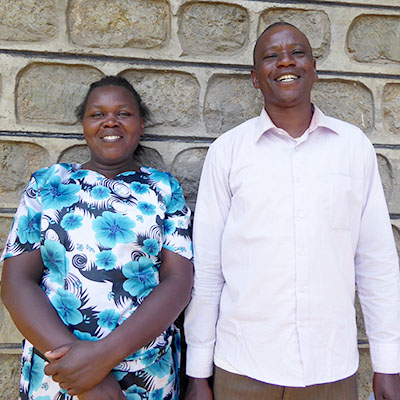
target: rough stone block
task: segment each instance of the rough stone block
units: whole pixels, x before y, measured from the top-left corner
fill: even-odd
[[[400,258],[400,222],[398,219],[392,226],[393,233],[396,245],[397,253]],[[397,225],[396,227],[396,223],[397,221]]]
[[[179,37],[184,54],[196,55],[207,54],[212,56],[217,55],[228,55],[236,52],[242,48],[247,41],[249,29],[249,17],[247,11],[242,7],[235,5],[222,3],[218,4],[209,2],[192,2],[184,5],[182,9],[179,21]]]
[[[400,48],[399,44],[400,30],[400,16],[394,16],[374,15],[370,14],[360,16],[355,19],[349,29],[347,36],[347,48],[349,53],[352,58],[359,62],[366,63],[377,62],[382,63],[393,62],[400,63]]]
[[[136,152],[133,156],[141,165],[146,166],[152,167],[164,171],[165,169],[165,165],[161,156],[156,150],[145,146],[141,146]],[[87,145],[76,145],[65,150],[61,155],[58,162],[79,163],[84,163],[90,159],[90,151]]]
[[[105,0],[71,0],[68,12],[68,24],[70,40],[75,44],[95,48],[137,48],[148,49],[162,46],[169,36],[170,22],[170,12],[167,0],[115,0],[111,1]]]
[[[19,73],[17,78],[16,101],[17,122],[52,123],[71,125],[76,123],[75,109],[82,102],[90,84],[104,76],[101,72],[93,67],[82,65],[46,64],[38,63],[32,63],[25,68]]]
[[[198,189],[198,188],[202,167],[208,148],[204,147],[197,148],[194,148],[182,151],[176,156],[172,166],[172,173],[178,180],[181,184],[186,201],[193,211],[194,208]]]
[[[0,0],[0,40],[29,42],[48,41],[54,37],[57,31],[57,27],[56,22],[57,20],[54,0]]]
[[[208,132],[214,134],[220,134],[243,122],[248,119],[259,115],[263,107],[264,102],[261,92],[253,87],[250,75],[223,75],[215,74],[209,81],[206,95],[204,113],[204,118]]]
[[[320,80],[315,83],[312,92],[312,101],[328,115],[334,117],[344,120],[357,126],[365,132],[369,132],[373,126],[373,112],[374,106],[372,94],[368,88],[360,82],[339,80]]]
[[[364,343],[367,341],[367,337],[365,329],[364,320],[361,307],[360,301],[357,293],[356,292],[355,303],[356,315],[356,319],[358,335],[358,340]]]
[[[386,199],[390,213],[394,213],[396,214],[400,213],[400,204],[398,199],[400,198],[400,151],[395,149],[383,149],[379,148],[376,149],[379,168]]]
[[[159,125],[177,127],[190,127],[196,124],[199,119],[199,84],[196,78],[188,73],[169,71],[147,70],[127,70],[120,75],[128,79],[138,92],[149,109],[151,114],[147,126],[155,126]]]
[[[47,150],[35,144],[20,142],[14,142],[0,141],[0,163],[1,167],[0,172],[0,207],[8,208],[12,206],[16,207],[18,205],[20,196],[24,188],[28,182],[32,173],[36,170],[47,166],[49,157]]]
[[[373,374],[371,364],[368,346],[360,346],[359,349],[360,359],[358,372],[357,376],[358,396],[359,400],[367,400],[369,396],[372,392],[372,378]]]
[[[20,372],[20,355],[16,354],[0,354],[0,399],[14,400],[18,399],[19,382]]]
[[[23,338],[22,336],[15,326],[8,312],[5,308],[2,302],[0,300],[0,343],[21,343]]]
[[[400,83],[391,83],[386,85],[385,84],[383,95],[383,110],[384,124],[386,129],[391,133],[399,138],[400,138],[400,112],[399,114],[400,106]]]
[[[272,23],[284,21],[290,23],[298,28],[307,35],[313,50],[313,54],[315,58],[320,58],[328,54],[330,45],[331,38],[330,27],[330,21],[327,15],[324,11],[316,10],[310,10],[283,8],[271,8],[262,13],[259,23],[258,30],[258,35],[261,34],[264,29]]]
[[[5,243],[7,239],[9,231],[10,231],[13,220],[13,215],[9,214],[11,215],[5,216],[0,216],[0,253],[1,255],[4,249]],[[1,322],[1,317],[0,320]]]

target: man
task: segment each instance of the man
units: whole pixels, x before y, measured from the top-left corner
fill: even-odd
[[[400,400],[400,294],[399,267],[392,232],[373,147],[364,134],[355,126],[324,115],[310,100],[311,89],[317,78],[316,65],[308,39],[295,27],[286,23],[276,23],[267,28],[258,39],[254,51],[253,85],[263,93],[265,106],[260,116],[249,120],[218,138],[210,147],[203,169],[196,208],[194,229],[195,277],[192,299],[186,313],[187,373],[190,377],[186,400],[209,400],[266,400],[357,400],[355,373],[358,367],[357,334],[354,304],[355,283],[362,304],[374,371],[374,391],[377,400]],[[213,393],[206,378],[213,374],[213,362],[215,366]]]

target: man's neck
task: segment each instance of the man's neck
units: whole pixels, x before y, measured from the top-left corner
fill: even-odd
[[[276,107],[269,105],[265,105],[266,110],[273,123],[279,128],[285,130],[288,134],[294,138],[298,138],[307,130],[310,125],[313,114],[313,108],[311,103],[308,104],[291,107],[284,108],[280,107]]]

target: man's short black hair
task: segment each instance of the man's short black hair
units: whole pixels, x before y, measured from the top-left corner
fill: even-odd
[[[253,67],[255,64],[255,54],[256,48],[260,38],[264,35],[263,34],[269,30],[278,26],[288,26],[294,28],[300,32],[304,35],[309,45],[311,52],[311,56],[312,54],[312,48],[307,37],[299,28],[294,25],[284,21],[279,21],[274,23],[273,23],[266,28],[264,30],[258,37],[254,46],[253,51]]]

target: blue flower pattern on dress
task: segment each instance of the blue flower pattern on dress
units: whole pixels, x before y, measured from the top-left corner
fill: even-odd
[[[125,172],[112,179],[108,179],[95,171],[82,170],[80,164],[57,164],[34,173],[24,192],[3,254],[5,258],[40,248],[45,268],[42,280],[43,289],[62,320],[79,340],[98,340],[104,337],[135,312],[143,300],[159,283],[158,269],[161,263],[161,250],[164,248],[191,259],[192,255],[190,236],[190,212],[183,199],[181,188],[171,174],[144,167],[138,172]],[[151,343],[130,356],[113,371],[121,382],[133,374],[136,384],[129,384],[124,392],[128,399],[177,399],[175,375],[171,359],[180,358],[175,354],[179,349],[171,344],[178,342],[173,325]],[[25,341],[22,360],[21,399],[37,400],[41,398],[54,397],[59,392],[60,399],[70,400],[71,396],[61,391],[57,384],[43,373],[32,374],[36,367],[31,364],[41,365],[29,342]]]
[[[61,222],[61,226],[67,231],[76,229],[82,226],[82,223],[83,217],[79,215],[72,213],[68,213],[62,218]]]
[[[95,237],[102,246],[109,248],[113,248],[118,243],[128,243],[134,241],[136,236],[132,230],[135,226],[135,222],[128,217],[106,211],[101,216],[96,218],[92,223],[92,227],[96,234]]]
[[[19,220],[18,225],[18,233],[19,239],[22,244],[28,243],[33,244],[40,240],[40,223],[41,215],[29,207],[27,207],[27,215],[23,215]]]
[[[127,279],[123,284],[123,288],[133,296],[143,298],[147,296],[151,291],[158,283],[154,269],[153,270],[154,265],[152,261],[146,257],[140,257],[138,261],[131,261],[124,265],[122,269],[122,273]]]

